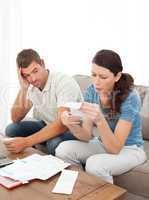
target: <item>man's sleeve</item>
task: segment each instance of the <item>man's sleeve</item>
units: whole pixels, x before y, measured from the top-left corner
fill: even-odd
[[[80,88],[76,81],[71,77],[64,76],[66,77],[63,77],[57,85],[56,89],[57,103],[57,107],[60,107],[64,105],[65,103],[70,102],[79,102],[83,101],[83,96]]]

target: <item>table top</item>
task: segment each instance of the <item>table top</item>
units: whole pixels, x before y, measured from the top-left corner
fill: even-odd
[[[58,179],[60,174],[58,174],[55,176],[45,181],[37,180],[30,181],[30,183],[23,185],[20,186],[10,190],[7,189],[2,186],[0,186],[0,197],[5,200],[50,200],[73,200],[77,199],[84,200],[93,200],[97,199],[104,200],[108,200],[117,199],[127,192],[126,191],[126,190],[115,185],[113,185],[104,181],[97,177],[88,174],[82,170],[75,166],[70,166],[69,169],[75,170],[79,171],[79,174],[71,195],[60,194],[56,194],[51,192],[53,189]],[[9,155],[9,157],[13,159],[26,157],[34,153],[43,154],[43,153],[33,148],[29,148],[24,151],[24,152],[17,154]]]

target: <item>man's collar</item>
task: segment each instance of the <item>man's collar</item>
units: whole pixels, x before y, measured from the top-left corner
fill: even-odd
[[[51,74],[48,69],[48,78],[44,87],[42,91],[42,92],[47,91],[50,89],[51,85]]]

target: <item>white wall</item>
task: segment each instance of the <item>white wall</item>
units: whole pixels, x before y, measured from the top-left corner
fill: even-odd
[[[29,47],[36,48],[44,58],[45,58],[50,69],[54,69],[72,74],[79,73],[86,74],[90,74],[90,65],[91,59],[95,53],[97,51],[104,48],[116,50],[121,55],[125,71],[130,72],[136,80],[136,83],[141,84],[149,85],[148,68],[147,64],[149,40],[148,34],[149,36],[148,20],[149,16],[148,7],[148,0],[62,0],[64,1],[56,0],[22,0],[22,45],[23,49]]]
[[[0,44],[0,129],[4,128],[4,127],[10,119],[9,112],[15,97],[19,85],[18,84],[15,62],[17,53],[24,48],[35,48],[45,60],[47,65],[50,70],[62,71],[71,75],[76,74],[90,74],[90,66],[93,55],[100,49],[112,49],[118,52],[122,58],[124,69],[135,77],[135,84],[140,84],[149,85],[148,55],[149,37],[148,18],[149,20],[148,4],[148,0],[0,0]]]
[[[5,125],[7,124],[10,119],[10,109],[14,100],[14,95],[16,95],[16,92],[15,92],[18,87],[18,82],[16,77],[16,73],[15,58],[18,51],[21,47],[21,25],[20,21],[21,17],[20,12],[20,3],[16,0],[0,0],[0,53],[0,130],[4,130]]]

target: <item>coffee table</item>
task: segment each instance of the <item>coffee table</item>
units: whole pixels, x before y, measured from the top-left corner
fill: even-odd
[[[0,186],[0,199],[5,200],[106,200],[121,199],[126,192],[126,190],[115,185],[110,184],[94,176],[88,174],[77,167],[76,166],[72,166],[68,168],[70,169],[79,171],[79,174],[76,183],[74,187],[73,192],[71,195],[60,194],[56,194],[51,192],[55,185],[59,176],[59,174],[53,177],[46,181],[34,180],[29,183],[10,190],[7,189],[2,186]],[[8,156],[13,159],[26,157],[34,153],[43,154],[42,152],[33,148],[28,148],[22,153],[10,155]]]

